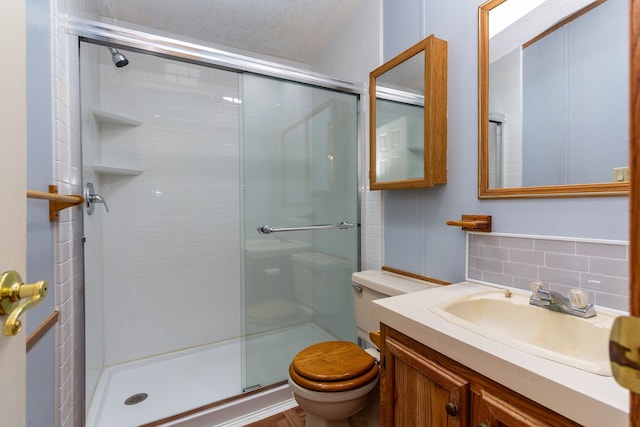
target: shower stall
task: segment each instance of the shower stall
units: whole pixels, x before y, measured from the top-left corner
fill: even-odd
[[[316,342],[328,340],[356,340],[350,275],[358,266],[357,142],[359,93],[297,79],[294,73],[260,73],[163,53],[146,51],[144,45],[130,46],[82,39],[80,45],[80,75],[82,174],[87,202],[84,210],[86,399],[88,426],[145,425],[285,382],[290,359],[301,349]]]

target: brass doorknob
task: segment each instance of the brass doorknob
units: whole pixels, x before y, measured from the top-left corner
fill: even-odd
[[[22,324],[19,318],[24,312],[37,304],[46,297],[48,290],[48,285],[46,281],[39,281],[33,284],[24,284],[19,274],[14,271],[6,271],[0,277],[0,315],[9,315],[5,325],[4,332],[6,336],[11,336],[16,335],[21,331]],[[24,301],[20,301],[26,298],[30,298]]]

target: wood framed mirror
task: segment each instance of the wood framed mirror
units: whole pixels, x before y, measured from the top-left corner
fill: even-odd
[[[447,95],[447,43],[431,35],[387,62],[370,73],[370,168],[369,173],[371,190],[377,190],[430,187],[446,183],[446,152],[447,126],[446,117]]]
[[[628,30],[628,2],[621,0],[543,0],[532,2],[517,0],[490,0],[479,6],[479,142],[478,197],[482,199],[496,198],[604,196],[622,196],[629,194],[628,122],[629,65]]]

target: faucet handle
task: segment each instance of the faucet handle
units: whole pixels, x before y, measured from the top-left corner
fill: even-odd
[[[571,305],[576,308],[583,309],[588,306],[588,296],[587,292],[582,289],[575,288],[570,290],[568,295]]]
[[[532,292],[533,296],[538,297],[538,292],[545,289],[544,283],[536,280],[537,281],[532,281],[530,285],[530,288]]]

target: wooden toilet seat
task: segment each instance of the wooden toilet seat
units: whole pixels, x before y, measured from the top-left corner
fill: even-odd
[[[364,386],[376,378],[379,371],[378,366],[374,358],[354,343],[345,341],[330,341],[316,344],[306,348],[299,352],[291,363],[289,369],[291,379],[300,386],[314,391],[331,392],[346,391]]]

